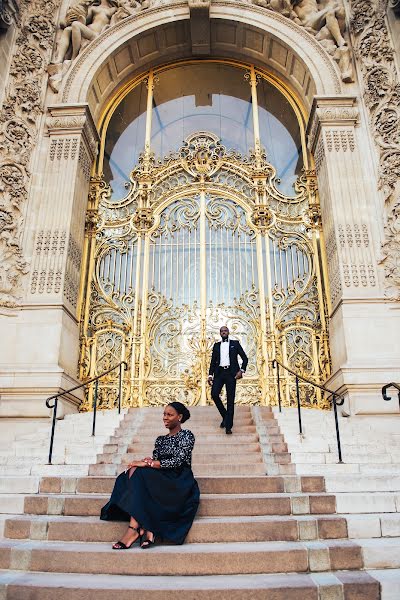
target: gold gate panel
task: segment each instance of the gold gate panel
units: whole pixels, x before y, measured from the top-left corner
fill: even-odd
[[[130,191],[123,200],[113,201],[108,186],[99,178],[93,178],[87,233],[87,256],[90,266],[82,321],[80,377],[90,377],[123,360],[128,362],[123,389],[125,406],[160,405],[176,399],[192,405],[210,402],[206,381],[212,346],[222,324],[228,324],[232,337],[240,340],[250,359],[247,375],[238,387],[237,402],[245,404],[276,404],[276,377],[271,367],[273,358],[277,357],[292,368],[318,383],[326,379],[330,369],[324,284],[319,259],[319,224],[314,172],[304,172],[295,185],[296,196],[286,196],[277,189],[275,170],[259,147],[249,156],[243,157],[226,149],[213,133],[199,132],[188,137],[177,153],[157,162],[149,151],[145,151],[130,177]],[[100,385],[101,407],[114,406],[117,386],[117,372]],[[306,385],[301,390],[305,404],[323,406],[325,401]],[[286,381],[285,402],[290,403],[291,381]],[[91,409],[91,395],[89,391],[82,409]]]

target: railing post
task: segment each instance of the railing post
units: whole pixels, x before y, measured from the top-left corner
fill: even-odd
[[[336,396],[337,395],[333,394],[333,404],[335,423],[336,433],[338,452],[339,463],[343,463],[342,457],[341,446],[340,435],[338,417],[337,413]]]
[[[94,396],[93,403],[93,419],[92,432],[92,436],[95,436],[96,418],[97,406],[98,386],[98,379],[96,379],[95,386]]]
[[[57,410],[58,400],[56,397],[54,400],[53,413],[52,424],[51,433],[50,446],[49,451],[48,464],[52,465],[52,458],[53,448],[55,429]]]
[[[297,400],[298,416],[299,428],[299,432],[302,437],[303,434],[302,428],[301,409],[300,399],[299,380],[297,374],[296,377],[296,394]]]
[[[278,398],[279,412],[283,412],[281,410],[281,396],[280,383],[280,379],[279,364],[276,360],[275,362],[277,369],[277,378]]]
[[[122,413],[121,412],[122,389],[122,385],[123,371],[125,364],[123,363],[121,363],[119,367],[119,385],[118,404],[118,414]]]

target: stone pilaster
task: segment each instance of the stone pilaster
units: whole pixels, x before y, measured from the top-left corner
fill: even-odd
[[[381,223],[377,222],[373,192],[368,184],[369,177],[366,173],[358,121],[359,116],[356,97],[315,97],[308,126],[309,149],[314,153],[320,198],[323,229],[325,235],[330,299],[330,338],[332,358],[332,375],[328,383],[331,387],[347,394],[348,401],[346,411],[351,412],[381,412],[389,407],[383,407],[380,391],[381,385],[395,377],[400,354],[400,345],[395,334],[399,319],[384,300],[379,280],[378,263],[380,231]]]
[[[28,295],[28,302],[55,302],[63,304],[72,314],[76,314],[81,266],[81,259],[84,237],[84,225],[91,169],[97,150],[97,132],[88,109],[85,105],[70,106],[60,105],[55,107],[50,107],[46,123],[49,140],[43,187],[43,198],[39,216],[39,226],[36,234]]]
[[[30,266],[29,281],[22,313],[18,319],[9,321],[9,328],[14,327],[14,336],[8,361],[3,357],[2,364],[7,363],[8,379],[0,377],[1,394],[0,415],[17,416],[37,416],[46,414],[44,403],[45,397],[76,384],[79,348],[79,326],[77,318],[77,308],[82,262],[85,220],[91,168],[97,152],[98,134],[87,105],[59,105],[49,108],[46,123],[46,135],[41,145],[42,156],[46,150],[45,162],[42,167],[42,183],[36,201],[38,211]],[[76,395],[67,401],[68,410],[76,408],[80,396]]]

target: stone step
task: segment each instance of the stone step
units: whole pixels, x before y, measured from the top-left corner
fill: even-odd
[[[400,569],[376,569],[370,570],[367,573],[380,583],[381,600],[398,600],[400,597]]]
[[[24,514],[24,494],[0,494],[0,514]]]
[[[203,424],[212,426],[219,425],[221,421],[221,417],[216,409],[211,413],[198,413],[192,414],[190,420],[185,423],[185,427],[192,429],[192,427]],[[242,414],[239,413],[234,415],[234,425],[253,425],[254,421],[250,413]],[[137,423],[137,415],[128,415],[124,418],[123,423]],[[157,418],[154,414],[151,418],[147,418],[143,425],[157,423]],[[159,422],[162,423],[161,412],[160,414]]]
[[[332,453],[322,453],[312,452],[308,453],[304,452],[295,452],[291,451],[292,461],[297,464],[303,463],[310,464],[328,464],[337,463],[338,460],[336,452]],[[392,463],[392,455],[383,453],[371,455],[367,454],[354,454],[346,453],[342,452],[346,460],[346,464],[353,463],[368,463],[373,462],[377,464]]]
[[[156,546],[149,552],[143,552],[137,544],[127,552],[120,552],[116,561],[115,552],[108,543],[89,543],[36,541],[2,540],[0,544],[0,569],[13,569],[18,568],[31,571],[127,575],[132,574],[132,569],[142,575],[213,575],[264,574],[281,573],[284,564],[286,573],[317,572],[335,570],[353,570],[365,567],[374,568],[377,561],[370,557],[363,560],[363,548],[350,540],[286,542],[222,543],[185,544],[181,546]],[[374,540],[377,544],[383,540]],[[400,553],[396,560],[400,561]]]
[[[349,538],[353,539],[366,538],[393,537],[400,537],[400,513],[373,513],[369,514],[351,514],[345,515],[347,523]]]
[[[256,477],[201,477],[197,478],[201,493],[215,494],[222,493],[261,493],[306,492],[314,493],[326,491],[323,477],[299,477],[295,476],[281,477],[270,476]],[[115,481],[114,477],[55,478],[54,478],[41,478],[39,489],[42,494],[79,493],[88,494],[92,493],[103,494],[111,494]]]
[[[196,455],[209,452],[224,453],[229,453],[230,456],[232,452],[232,444],[226,443],[223,437],[220,443],[210,444],[203,443],[196,441],[195,449],[193,454]],[[152,446],[146,445],[139,440],[127,446],[127,451],[137,453],[143,456],[146,455],[144,453],[149,451]],[[250,442],[245,444],[236,444],[237,451],[256,452],[261,452],[261,445],[257,442]],[[110,452],[117,452],[119,447],[115,444],[105,445],[103,449],[103,454]]]
[[[341,513],[350,513],[354,514],[373,513],[384,512],[391,513],[400,512],[400,494],[396,492],[377,492],[365,494],[366,493],[349,493],[336,493],[336,497],[337,511]]]
[[[257,433],[234,433],[230,436],[226,436],[223,429],[219,429],[218,433],[201,434],[201,442],[204,444],[210,444],[222,442],[225,443],[231,443],[232,447],[238,444],[243,444],[260,441]],[[128,442],[128,443],[138,441],[147,444],[152,447],[154,447],[154,442],[159,433],[153,435],[149,435],[145,433],[138,433],[129,438],[125,433],[120,435],[120,432],[116,432],[116,435],[110,436],[109,443],[121,443],[122,438]],[[200,441],[198,438],[196,441],[196,448]]]
[[[364,475],[338,475],[332,476],[328,474],[325,477],[326,487],[327,491],[334,492],[355,492],[378,491],[400,491],[400,476],[389,478],[384,475],[379,476],[379,475],[368,476]]]
[[[315,465],[309,464],[300,464],[292,463],[296,465],[296,473],[303,475],[310,475],[333,476],[345,474],[352,474],[356,475],[360,473],[359,464],[349,464],[345,463],[341,464],[319,464]]]
[[[215,424],[205,425],[201,424],[191,427],[183,428],[184,430],[188,429],[193,432],[196,437],[204,435],[220,433],[220,435],[225,435],[225,430],[220,427],[220,423],[216,422]],[[142,435],[153,436],[155,438],[161,435],[167,435],[167,430],[158,426],[144,425],[140,427],[139,434],[141,438]],[[232,430],[235,434],[252,433],[256,433],[256,426],[253,424],[243,425],[234,423]],[[117,431],[120,433],[128,433],[132,430],[132,426],[128,423],[123,422]]]
[[[276,494],[261,493],[245,494],[206,494],[202,493],[198,516],[236,516],[320,514],[336,514],[336,508],[335,497],[324,493],[308,494],[298,493],[292,494],[288,493]],[[83,494],[65,495],[44,495],[26,495],[24,509],[26,514],[40,514],[79,516],[98,516],[102,507],[109,499],[108,495]]]
[[[51,465],[44,464],[40,465],[33,465],[31,469],[31,475],[35,475],[40,477],[53,475],[54,476],[84,476],[88,474],[89,468],[89,464],[79,465],[74,464],[56,465]]]
[[[87,465],[96,461],[98,453],[103,448],[99,448],[96,452],[96,450],[79,454],[66,454],[62,456],[52,455],[52,465],[77,465],[82,464]],[[48,452],[40,454],[33,453],[30,455],[17,457],[13,456],[6,459],[0,467],[12,467],[17,468],[36,465],[45,465],[48,461]]]
[[[269,517],[265,516],[251,517],[215,517],[211,518],[203,517],[196,518],[186,540],[187,543],[237,542],[290,541],[326,539],[338,539],[347,538],[347,527],[346,520],[342,517],[331,516],[311,517],[307,516],[285,517]],[[98,517],[83,517],[49,516],[25,516],[6,519],[4,537],[12,539],[29,539],[59,541],[101,542],[114,542],[122,537],[127,528],[127,523],[109,522],[101,522]]]
[[[265,475],[266,471],[266,467],[261,463],[256,463],[252,462],[248,464],[209,464],[195,465],[193,469],[195,477],[204,476],[210,476],[214,475],[219,476],[237,476],[248,475],[250,476]],[[109,464],[97,464],[89,466],[89,475],[106,476],[116,476],[125,470],[124,466]]]
[[[180,600],[317,600],[346,598],[346,600],[397,600],[399,596],[380,598],[379,583],[373,576],[363,572],[333,572],[306,574],[241,575],[219,576],[197,576],[192,577],[158,576],[68,574],[31,572],[27,574],[12,570],[6,575],[0,575],[0,584],[7,585],[3,592],[3,600],[82,600],[109,600],[114,597],[120,600],[131,600],[135,598],[142,600],[176,600],[178,595]],[[379,574],[373,571],[373,575],[378,578]]]
[[[30,494],[38,492],[39,488],[39,477],[33,477],[17,476],[13,477],[12,476],[8,477],[0,478],[0,494],[5,494],[14,493],[12,494],[30,493]]]
[[[206,406],[195,406],[189,407],[192,418],[197,415],[210,414],[219,414],[214,404],[210,404]],[[153,416],[161,414],[162,416],[163,408],[161,407],[146,407],[144,408],[129,408],[127,411],[127,415],[136,414],[142,413],[142,411],[147,415]],[[251,406],[237,405],[235,407],[235,415],[251,415]],[[265,412],[273,413],[272,407],[265,407]]]
[[[232,455],[225,452],[223,453],[214,453],[211,448],[209,453],[193,452],[192,460],[193,468],[197,465],[201,465],[213,463],[217,463],[219,465],[231,464],[232,459]],[[126,465],[134,461],[138,461],[144,458],[142,454],[125,453],[122,455],[116,455],[104,454],[98,455],[97,464],[119,464]],[[239,464],[262,463],[262,456],[260,452],[245,452],[239,451],[234,458],[235,464]]]

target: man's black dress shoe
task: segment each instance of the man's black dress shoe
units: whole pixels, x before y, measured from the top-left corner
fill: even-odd
[[[226,429],[226,434],[232,434],[232,430],[230,429]]]
[[[220,425],[220,428],[225,428],[225,423],[223,419]]]

